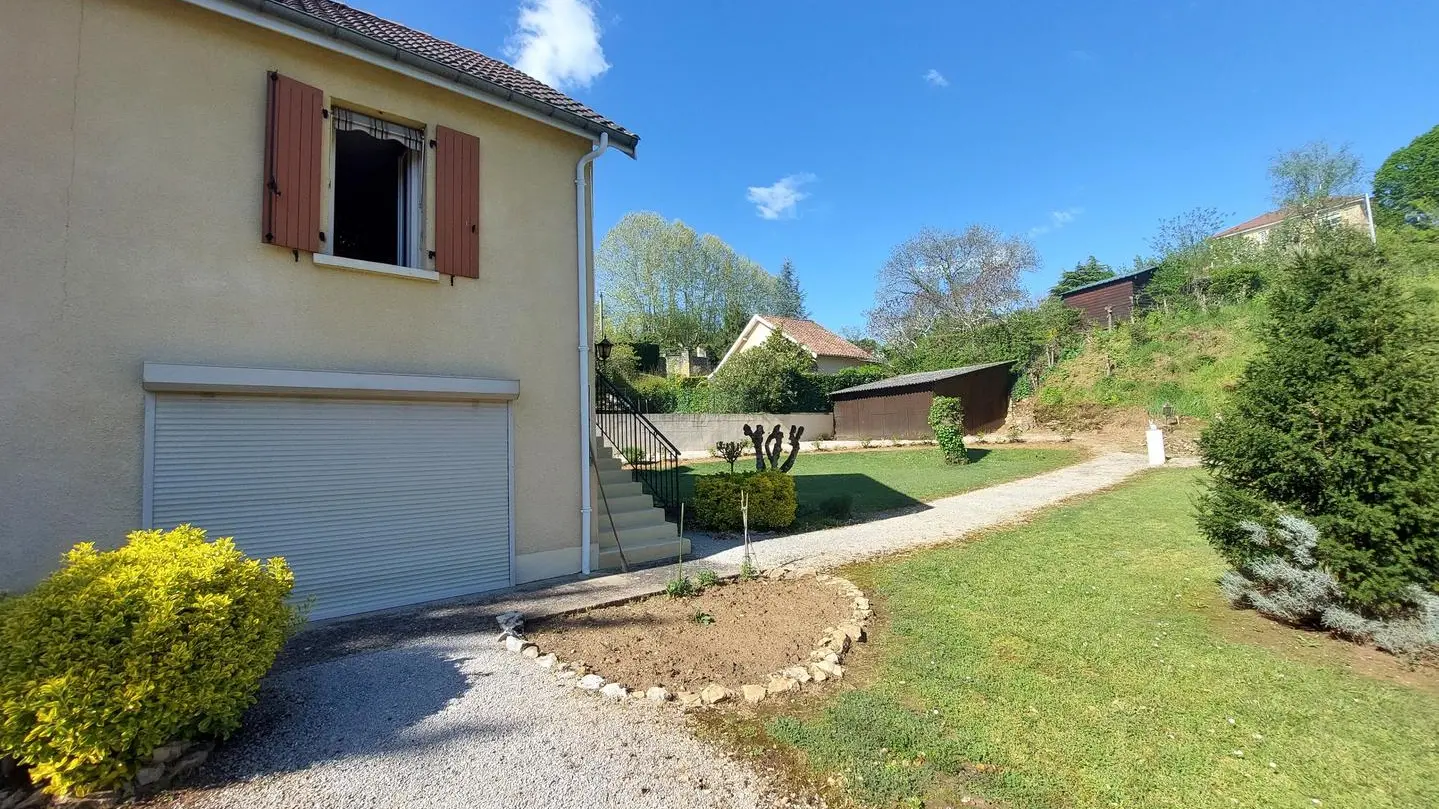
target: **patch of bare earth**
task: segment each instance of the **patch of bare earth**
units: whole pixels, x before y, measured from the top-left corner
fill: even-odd
[[[1251,644],[1277,651],[1289,658],[1312,664],[1332,666],[1363,676],[1439,695],[1439,662],[1431,659],[1415,660],[1394,655],[1373,647],[1336,638],[1326,633],[1293,627],[1270,619],[1250,610],[1235,610],[1220,602],[1209,606],[1211,621],[1223,635],[1234,641]]]
[[[764,683],[768,676],[786,667],[805,662],[824,630],[850,619],[851,601],[841,593],[810,578],[777,581],[762,579],[711,586],[698,596],[676,599],[663,596],[546,620],[530,628],[529,637],[540,649],[568,663],[585,666],[609,680],[636,690],[658,685],[673,691],[699,689],[712,682],[734,689],[745,683]]]

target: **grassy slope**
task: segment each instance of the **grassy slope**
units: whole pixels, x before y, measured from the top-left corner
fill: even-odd
[[[795,479],[800,508],[794,530],[805,530],[822,522],[813,511],[823,499],[846,493],[852,495],[855,516],[894,509],[1034,475],[1075,463],[1081,457],[1078,450],[1054,449],[1023,449],[971,450],[972,463],[962,466],[945,465],[937,448],[927,447],[919,449],[821,453],[801,452],[791,473]],[[727,465],[705,463],[687,468],[681,484],[685,499],[692,499],[693,476],[727,471]],[[753,469],[753,458],[736,463],[736,470]]]
[[[1237,381],[1247,361],[1258,350],[1254,330],[1261,308],[1256,302],[1218,308],[1209,313],[1187,312],[1167,316],[1153,312],[1139,329],[1124,323],[1112,332],[1094,331],[1079,355],[1064,360],[1043,379],[1038,400],[1039,405],[1101,405],[1111,407],[1138,407],[1157,414],[1167,401],[1182,415],[1208,419],[1222,406],[1227,390]]]
[[[1020,807],[1315,807],[1404,807],[1439,806],[1439,697],[1350,673],[1334,663],[1301,662],[1274,651],[1225,639],[1215,625],[1229,613],[1217,594],[1218,559],[1194,530],[1190,498],[1199,473],[1163,470],[1024,526],[993,533],[970,545],[920,554],[895,564],[863,566],[853,574],[877,590],[892,627],[874,683],[836,698],[812,721],[780,717],[768,725],[771,736],[799,747],[821,771],[840,773],[852,796],[880,805],[960,805],[960,796],[978,793]]]

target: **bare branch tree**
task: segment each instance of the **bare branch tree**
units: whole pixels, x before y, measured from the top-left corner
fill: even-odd
[[[993,317],[1014,309],[1026,300],[1020,274],[1037,269],[1039,262],[1036,250],[1025,237],[1005,235],[992,227],[973,225],[961,233],[928,227],[896,247],[879,271],[875,307],[867,313],[870,331],[885,342],[912,345],[917,338],[944,322],[966,331]]]

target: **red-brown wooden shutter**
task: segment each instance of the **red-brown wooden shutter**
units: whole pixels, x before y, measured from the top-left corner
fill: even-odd
[[[323,95],[320,90],[271,71],[267,79],[268,89],[265,163],[263,181],[262,239],[267,243],[312,252],[320,251],[321,205],[321,152],[323,117]]]
[[[439,125],[436,137],[435,270],[440,273],[471,278],[479,277],[479,138]]]

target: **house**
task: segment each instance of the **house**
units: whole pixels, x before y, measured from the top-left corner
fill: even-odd
[[[1325,204],[1318,206],[1317,215],[1323,222],[1333,225],[1342,225],[1361,229],[1373,236],[1373,227],[1372,211],[1368,195],[1331,197]],[[1219,239],[1241,236],[1259,245],[1266,244],[1282,223],[1293,216],[1292,212],[1281,209],[1263,214],[1215,234],[1212,238]]]
[[[51,571],[76,540],[115,546],[130,529],[190,522],[235,540],[251,556],[287,556],[315,619],[465,595],[596,568],[604,560],[589,450],[593,424],[589,339],[593,293],[590,185],[594,160],[609,148],[633,157],[639,138],[628,129],[502,62],[330,0],[21,0],[0,29],[8,76],[0,92],[7,155],[0,163],[0,380],[0,591],[26,589]]]
[[[1131,319],[1136,308],[1142,305],[1146,299],[1145,290],[1158,267],[1150,267],[1087,284],[1062,293],[1059,297],[1065,305],[1079,310],[1085,322],[1092,325],[1109,325]]]
[[[1012,360],[935,371],[907,374],[832,392],[836,438],[842,440],[887,439],[926,439],[934,437],[928,422],[928,415],[935,396],[947,396],[961,399],[964,411],[965,433],[974,434],[999,428],[1006,420],[1013,379],[1011,374]]]
[[[703,346],[689,348],[679,347],[669,352],[664,355],[664,375],[674,377],[689,377],[708,376],[714,369],[713,362]]]
[[[875,363],[876,359],[868,352],[811,320],[756,314],[750,319],[737,338],[715,367],[715,373],[732,357],[741,352],[762,345],[769,336],[777,331],[803,348],[814,357],[818,373],[833,374],[845,368]]]

